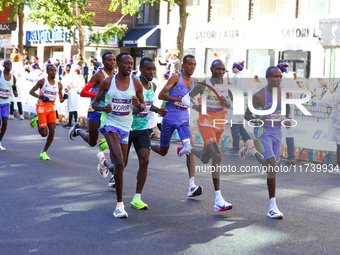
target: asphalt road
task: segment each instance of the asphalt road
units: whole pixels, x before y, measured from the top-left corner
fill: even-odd
[[[38,158],[46,139],[39,136],[36,128],[31,130],[28,120],[11,120],[2,143],[7,150],[0,153],[0,191],[1,197],[0,216],[0,254],[210,254],[340,254],[339,233],[340,193],[340,175],[333,175],[326,173],[305,173],[304,164],[301,172],[292,173],[278,173],[277,186],[277,203],[284,216],[283,220],[269,219],[266,215],[269,205],[265,173],[222,173],[221,180],[222,193],[226,200],[233,204],[233,210],[225,212],[215,212],[213,207],[214,203],[214,192],[210,174],[201,172],[196,174],[196,183],[204,187],[203,195],[193,199],[187,198],[188,180],[184,157],[179,159],[175,152],[179,143],[173,143],[168,155],[164,157],[151,153],[148,178],[142,196],[143,201],[149,205],[149,209],[144,211],[133,210],[129,205],[135,192],[136,178],[138,163],[134,150],[130,153],[129,162],[124,173],[124,201],[129,219],[115,219],[112,214],[116,203],[115,190],[107,187],[109,178],[105,179],[98,174],[96,168],[98,147],[90,148],[79,136],[74,142],[69,139],[67,129],[57,125],[55,139],[48,152],[51,161],[43,161]],[[239,169],[243,166],[258,165],[254,159],[240,160],[234,156],[223,155],[223,165]]]

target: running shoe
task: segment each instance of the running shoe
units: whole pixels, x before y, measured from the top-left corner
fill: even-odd
[[[24,116],[22,115],[20,115],[19,119],[22,120],[24,120]]]
[[[30,122],[30,124],[31,128],[35,128],[37,126],[38,122],[38,116],[35,116]]]
[[[97,167],[98,172],[105,178],[108,176],[109,169],[106,167],[104,163],[106,159],[104,154],[103,152],[99,152],[98,154],[97,152],[97,157],[99,161],[99,163]]]
[[[116,207],[115,212],[114,210],[113,216],[117,218],[128,218],[128,215],[124,208],[124,206],[119,206],[121,207]]]
[[[131,203],[131,207],[137,209],[144,210],[148,209],[148,205],[142,201],[140,197],[136,197],[138,198],[133,198],[132,202]]]
[[[247,149],[247,147],[244,147],[240,148],[240,149],[238,153],[239,158],[242,160],[243,160],[249,155]]]
[[[1,144],[0,146],[0,151],[6,151],[6,147],[5,149]]]
[[[40,159],[45,160],[50,160],[50,159],[45,151],[42,150],[40,154]]]
[[[105,138],[104,138],[100,140],[99,143],[99,149],[102,151],[107,150],[105,149],[109,149],[108,148],[107,142]]]
[[[115,182],[114,175],[111,175],[110,182],[109,180],[108,187],[110,187],[115,188]]]
[[[248,156],[251,155],[250,150],[255,149],[255,144],[254,146],[253,140],[250,139],[246,141],[245,146],[240,149],[238,153],[239,158],[243,160]]]
[[[97,169],[100,175],[104,178],[106,178],[108,176],[109,170],[107,167],[102,167],[101,164],[98,164],[97,167]]]
[[[69,131],[69,136],[71,140],[75,140],[76,136],[78,135],[77,133],[77,129],[80,129],[80,126],[78,122],[77,121]]]
[[[183,157],[182,156],[191,152],[191,148],[190,144],[188,144],[184,146],[183,145],[177,148],[177,153],[179,157]]]
[[[277,207],[273,207],[275,208],[271,208],[267,214],[268,217],[274,219],[282,219],[283,217],[282,211],[281,213]]]
[[[214,207],[215,211],[221,211],[219,212],[230,210],[232,209],[232,204],[231,204],[227,202],[223,199],[218,202],[215,201],[215,203]]]
[[[193,197],[201,195],[203,192],[203,187],[199,185],[190,187],[189,188],[187,196],[189,197]]]
[[[15,120],[14,115],[10,115],[9,118],[10,120],[14,120],[14,118]]]

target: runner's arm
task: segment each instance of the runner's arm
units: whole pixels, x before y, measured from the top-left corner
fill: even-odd
[[[34,97],[39,98],[39,96],[35,91],[42,88],[43,85],[45,81],[45,79],[42,79],[38,81],[34,87],[30,90],[29,94]]]
[[[80,94],[81,97],[86,97],[95,98],[97,93],[95,92],[90,91],[95,85],[99,83],[99,73],[98,73],[94,75],[93,75],[90,80],[87,84],[82,90]]]
[[[95,100],[93,104],[92,105],[93,109],[94,109],[97,111],[102,111],[108,113],[110,113],[112,110],[111,104],[109,104],[104,107],[100,106],[100,102],[103,97],[104,97],[105,93],[105,92],[109,90],[112,77],[108,77],[110,78],[105,79],[100,83],[99,90],[95,98]]]
[[[179,81],[180,74],[176,74],[172,76],[171,76],[166,84],[162,90],[159,95],[159,99],[169,101],[177,101],[181,102],[182,101],[181,98],[177,97],[173,97],[167,94],[168,91],[176,86]]]
[[[143,92],[143,87],[142,83],[138,80],[134,78],[134,84],[136,92],[136,97],[133,96],[132,99],[132,103],[138,110],[140,112],[144,111],[145,107]]]

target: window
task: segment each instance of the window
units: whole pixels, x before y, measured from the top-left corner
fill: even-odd
[[[247,59],[246,63],[248,68],[253,78],[256,75],[261,78],[265,77],[266,75],[266,71],[269,66],[273,66],[275,64],[274,62],[275,58],[275,54],[274,50],[270,49],[249,49],[251,50],[247,50]]]
[[[252,0],[251,3],[251,19],[262,17],[275,17],[276,15],[277,1],[271,0]]]
[[[178,24],[180,19],[179,16],[179,8],[177,4],[173,5],[172,4],[171,6],[169,2],[169,10],[168,24]]]
[[[159,23],[159,5],[160,4],[156,3],[152,5],[144,4],[141,7],[141,11],[140,16],[137,20],[137,24],[138,26],[145,25],[158,25]]]
[[[232,14],[233,6],[232,7],[233,0],[211,0],[210,2],[210,6],[209,21],[214,21],[222,19],[231,19],[233,18]]]
[[[324,74],[325,78],[329,78],[333,81],[338,81],[340,76],[340,69],[335,67],[340,66],[340,48],[328,48],[326,49],[325,50],[325,65]]]
[[[234,54],[234,50],[225,48],[226,49],[218,49],[208,48],[206,49],[205,68],[204,67],[206,76],[207,75],[211,75],[210,66],[211,68],[211,63],[216,59],[220,59],[225,64],[226,70],[227,73],[233,71],[231,71],[233,63],[231,59],[232,59]]]
[[[203,16],[207,17],[206,10],[206,8],[201,8],[200,5],[201,0],[188,0],[187,3],[187,8],[186,10],[189,14],[187,21],[188,23],[199,22],[206,22],[206,20],[202,19]]]
[[[300,0],[299,3],[299,7],[298,5],[299,10],[298,13],[300,17],[311,16],[315,16],[326,15],[334,12],[333,7],[339,7],[338,1],[332,0]]]

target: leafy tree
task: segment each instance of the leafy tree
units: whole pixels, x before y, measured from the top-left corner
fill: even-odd
[[[0,0],[0,6],[1,14],[3,14],[5,7],[9,7],[10,9],[10,15],[8,21],[9,22],[13,21],[16,14],[18,15],[18,43],[18,51],[21,55],[23,52],[23,33],[24,13],[24,6],[29,4],[32,1],[28,0]]]
[[[36,0],[31,2],[30,6],[31,10],[30,14],[28,16],[29,19],[33,21],[38,22],[42,20],[49,28],[53,28],[57,26],[65,28],[71,37],[73,37],[74,41],[79,43],[80,52],[84,57],[85,53],[84,34],[82,28],[83,25],[88,26],[90,30],[95,22],[90,18],[94,17],[95,13],[91,11],[86,11],[86,7],[90,5],[88,0]],[[79,38],[77,38],[73,30],[75,26],[79,33]]]
[[[106,25],[103,31],[99,31],[90,35],[90,40],[98,44],[102,41],[102,42],[107,43],[109,39],[116,36],[120,39],[124,36],[124,32],[127,30],[127,26],[124,24],[120,24],[121,20],[127,15],[135,15],[140,13],[140,9],[143,4],[152,5],[155,3],[159,3],[162,1],[160,0],[111,0],[111,4],[109,8],[110,11],[115,12],[121,5],[121,13],[124,15],[115,23]],[[180,21],[177,39],[177,48],[179,51],[179,59],[181,59],[183,54],[183,46],[185,34],[187,20],[188,14],[186,11],[187,4],[187,0],[168,0],[165,2],[170,2],[170,4],[177,4],[179,7],[180,17]]]

